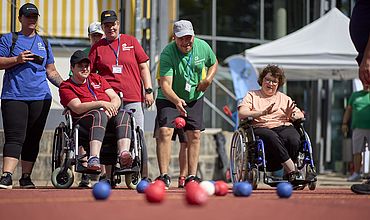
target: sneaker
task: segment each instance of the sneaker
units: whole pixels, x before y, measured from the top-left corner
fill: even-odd
[[[133,160],[130,152],[128,151],[122,151],[120,155],[119,156],[119,160],[121,168],[122,169],[126,169],[131,168]]]
[[[83,173],[81,177],[81,180],[78,186],[78,187],[83,188],[89,188],[91,187],[90,180],[90,179],[88,175],[89,174]]]
[[[193,175],[188,176],[185,180],[185,187],[187,183],[191,182],[195,182],[200,183],[201,181],[202,180],[198,177]]]
[[[3,189],[12,189],[12,174],[7,172],[6,172],[1,176],[0,183],[0,188]]]
[[[185,181],[186,177],[184,176],[180,176],[178,179],[178,188],[184,188],[185,184]]]
[[[360,174],[356,172],[354,172],[347,180],[347,181],[352,182],[361,181],[361,179],[362,179]]]
[[[31,181],[30,174],[22,174],[21,180],[20,178],[19,180],[19,184],[21,188],[26,189],[32,189],[36,188],[33,182]]]
[[[169,176],[166,174],[162,175],[161,175],[154,180],[160,180],[164,182],[165,184],[165,188],[168,189],[169,189],[171,183],[171,179],[170,176]]]
[[[88,170],[97,171],[101,169],[100,165],[100,161],[98,157],[94,156],[93,156],[89,158],[87,164],[88,162],[87,168]]]
[[[354,184],[351,186],[351,190],[355,193],[360,194],[365,194],[369,195],[370,193],[370,181],[368,181],[362,184]]]

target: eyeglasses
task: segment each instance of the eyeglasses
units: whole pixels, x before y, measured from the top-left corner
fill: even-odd
[[[270,79],[268,78],[264,78],[264,81],[267,83],[269,83],[273,85],[278,85],[279,81],[277,80]]]

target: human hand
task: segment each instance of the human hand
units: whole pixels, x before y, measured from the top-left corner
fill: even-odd
[[[109,118],[109,116],[112,117],[117,115],[118,114],[118,110],[112,103],[104,101],[100,101],[102,105],[103,109],[104,109],[108,116]]]
[[[296,106],[295,102],[293,100],[292,102],[288,101],[286,109],[281,108],[281,109],[285,114],[287,118],[288,119],[292,119],[292,115],[294,110]]]
[[[205,92],[207,88],[208,88],[211,83],[212,82],[206,79],[204,79],[200,81],[197,86],[196,91],[198,91]]]
[[[153,105],[154,101],[153,93],[149,94],[145,94],[145,104],[147,108],[148,108]]]
[[[342,124],[341,128],[342,134],[343,132],[344,137],[347,137],[347,135],[349,131],[349,126],[346,124]]]
[[[272,104],[266,108],[266,109],[262,111],[262,115],[266,115],[272,113],[273,111],[272,110],[275,104],[274,102],[273,104]]]
[[[22,52],[17,56],[17,63],[23,63],[34,60],[33,55],[33,53],[31,51],[27,50],[26,50]]]
[[[181,116],[187,117],[187,111],[185,109],[186,105],[187,106],[186,102],[182,99],[181,99],[176,103],[176,107],[179,112]]]
[[[359,77],[363,84],[366,85],[370,85],[370,58],[368,58],[364,57],[359,67]]]

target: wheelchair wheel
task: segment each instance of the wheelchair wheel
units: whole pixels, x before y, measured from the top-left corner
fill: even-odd
[[[240,182],[244,180],[244,161],[245,147],[243,141],[243,137],[240,131],[235,131],[232,138],[230,152],[230,172],[232,183],[235,183]]]
[[[64,150],[66,146],[66,141],[65,137],[66,127],[64,122],[61,122],[57,128],[55,129],[53,142],[52,159],[52,172],[59,167],[60,167],[63,162],[65,158]]]
[[[127,187],[131,189],[136,189],[137,186],[141,179],[141,177],[140,173],[132,173],[130,174],[126,174],[125,177],[125,182]]]
[[[310,166],[307,166],[306,172],[306,176],[312,175],[316,176],[316,172],[315,169]],[[308,183],[308,186],[309,190],[314,190],[316,189],[316,185],[317,181],[315,180],[316,181],[312,181]]]
[[[69,168],[64,172],[63,172],[61,167],[57,167],[52,173],[51,181],[52,181],[53,186],[59,189],[65,189],[70,188],[74,181],[74,175],[71,169]]]
[[[259,177],[258,179],[258,170],[257,168],[253,168],[249,171],[251,172],[248,172],[248,182],[252,185],[253,189],[253,190],[257,189]]]

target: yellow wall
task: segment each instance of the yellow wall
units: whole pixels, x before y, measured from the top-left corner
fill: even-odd
[[[116,11],[119,17],[120,0],[32,0],[17,0],[17,18],[19,9],[24,3],[31,2],[35,4],[38,8],[40,13],[40,16],[38,24],[39,28],[39,34],[42,35],[57,37],[86,38],[87,36],[87,27],[91,22],[100,20],[100,14],[103,10],[112,9]],[[11,0],[2,0],[0,4],[0,33],[5,33],[10,32],[11,14],[10,15],[11,5]],[[20,30],[20,24],[17,19],[17,30]]]

